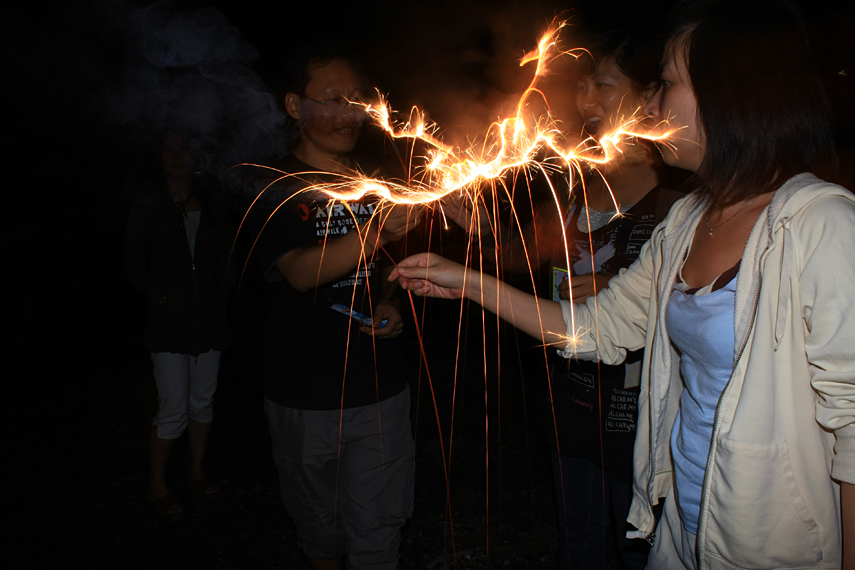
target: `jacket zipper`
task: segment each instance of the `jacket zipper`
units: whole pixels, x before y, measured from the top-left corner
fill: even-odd
[[[199,294],[198,291],[194,252],[191,248],[190,236],[187,233],[187,229],[184,215],[181,218],[181,225],[185,235],[188,254],[189,252],[191,263],[191,273],[192,277],[194,298],[198,301]],[[198,332],[200,327],[198,321],[193,325],[197,333],[196,335],[198,339]],[[195,358],[198,365],[198,353]],[[200,227],[201,225],[201,213],[200,215]],[[197,237],[198,235],[198,227],[197,229]],[[197,346],[193,349],[196,350]]]
[[[710,467],[713,454],[715,437],[720,425],[720,409],[726,393],[731,384],[737,368],[748,342],[756,317],[763,276],[762,265],[765,255],[769,249],[768,244],[761,258],[761,267],[759,271],[758,282],[754,299],[751,319],[746,334],[734,363],[730,376],[717,403],[714,418],[712,436],[706,466],[701,496],[700,515],[698,523],[697,552],[699,563],[699,570],[705,568],[704,559],[700,554],[706,532],[705,524],[707,519],[706,512],[708,505],[707,493],[711,477]]]
[[[191,249],[189,236],[187,234],[187,229],[186,225],[184,221],[184,217],[182,216],[181,226],[184,232],[185,236],[185,241],[187,246],[187,250],[190,256],[191,262],[191,273],[193,282],[194,294],[198,298],[198,292],[196,274],[195,264],[194,253]],[[201,224],[201,218],[200,220],[200,226]]]
[[[648,401],[648,419],[650,426],[648,436],[649,440],[648,444],[649,450],[649,461],[650,471],[648,477],[647,493],[648,497],[646,503],[650,515],[655,521],[655,517],[649,496],[653,483],[655,469],[654,468],[653,424],[652,411],[654,406]],[[646,534],[644,540],[652,547],[654,544],[656,535],[655,530],[655,524],[654,525],[654,530]],[[664,259],[664,237],[659,241],[659,251],[660,259]],[[659,273],[657,277],[657,288],[661,275],[661,263]],[[651,391],[648,389],[648,400],[651,398]],[[657,313],[661,311],[661,307],[657,306]],[[657,322],[660,317],[658,313],[657,316]]]

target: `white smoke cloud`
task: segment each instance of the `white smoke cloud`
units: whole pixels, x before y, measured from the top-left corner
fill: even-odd
[[[121,24],[126,34],[128,50],[125,67],[118,83],[108,89],[107,103],[111,118],[119,124],[147,131],[154,135],[173,130],[180,130],[199,140],[209,167],[226,168],[240,161],[265,159],[282,153],[284,117],[272,93],[267,90],[257,75],[247,66],[259,53],[241,37],[239,30],[230,24],[222,13],[212,7],[183,12],[170,1],[159,1],[147,7],[129,9],[123,13]]]

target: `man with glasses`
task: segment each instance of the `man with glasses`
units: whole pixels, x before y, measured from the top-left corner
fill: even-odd
[[[298,530],[299,541],[314,569],[341,568],[344,555],[348,568],[397,569],[401,527],[412,512],[414,464],[410,412],[410,395],[398,340],[403,324],[394,286],[385,281],[383,245],[402,239],[419,221],[412,209],[383,207],[375,198],[336,203],[309,186],[321,182],[339,182],[359,169],[351,157],[367,114],[352,103],[363,94],[363,79],[347,58],[334,54],[302,58],[284,98],[284,107],[293,123],[296,145],[280,168],[295,176],[283,178],[267,191],[273,203],[254,250],[262,266],[270,312],[261,342],[259,368],[283,501]],[[372,318],[370,325],[333,309],[351,309]]]
[[[291,120],[295,122],[299,131],[299,141],[293,151],[294,157],[317,170],[346,174],[353,171],[356,166],[349,156],[355,148],[363,123],[367,117],[362,108],[351,103],[360,100],[364,89],[361,75],[348,60],[332,56],[324,57],[309,58],[306,67],[284,98],[284,107]]]

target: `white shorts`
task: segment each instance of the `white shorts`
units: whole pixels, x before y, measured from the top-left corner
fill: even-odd
[[[213,418],[213,400],[217,385],[221,351],[211,351],[195,356],[165,352],[155,352],[151,354],[154,376],[158,391],[158,411],[151,424],[157,426],[157,436],[162,439],[176,439],[182,435],[188,424],[189,419],[202,423],[210,423]]]

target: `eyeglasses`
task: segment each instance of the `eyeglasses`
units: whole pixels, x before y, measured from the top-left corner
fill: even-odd
[[[326,100],[318,100],[305,95],[304,98],[319,104],[323,105],[326,113],[333,115],[342,114],[349,110],[357,111],[361,111],[361,101],[357,99],[353,100],[342,97],[331,98]]]

